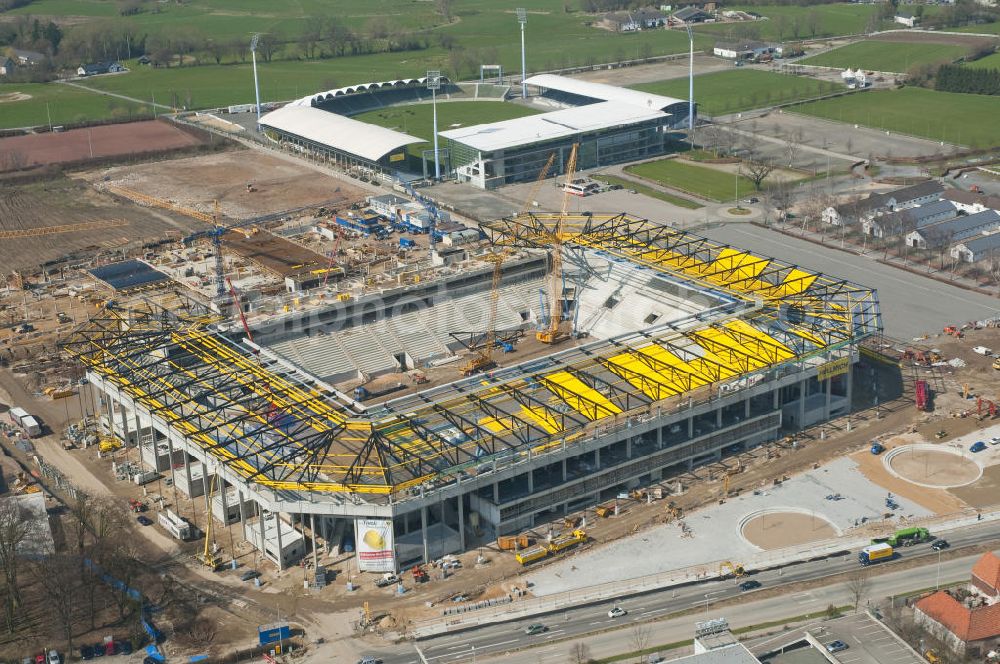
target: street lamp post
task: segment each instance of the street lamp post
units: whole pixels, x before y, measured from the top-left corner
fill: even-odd
[[[520,26],[521,44],[522,83],[521,85],[522,91],[522,98],[526,98],[527,95],[525,79],[527,78],[526,73],[525,35],[525,30],[527,15],[525,8],[516,8],[515,13]]]
[[[256,59],[256,52],[259,40],[259,34],[254,34],[251,41],[250,48],[252,59],[255,93],[255,106],[257,121],[257,130],[260,131],[260,122],[261,112],[259,86]]]
[[[436,70],[431,70],[427,72],[426,83],[428,89],[432,91],[433,140],[434,157],[435,165],[435,181],[440,180],[441,175],[439,153],[436,105],[436,91],[440,89],[440,71]]]
[[[695,102],[694,101],[693,79],[694,73],[694,45],[693,32],[689,24],[685,24],[689,40],[689,123],[689,139],[692,151],[694,147]]]

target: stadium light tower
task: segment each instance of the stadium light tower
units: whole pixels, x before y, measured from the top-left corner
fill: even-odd
[[[426,84],[428,89],[432,91],[433,136],[433,143],[435,167],[435,180],[440,180],[441,175],[439,155],[436,104],[436,92],[440,87],[440,71],[434,70],[427,71]]]
[[[256,104],[255,105],[257,120],[257,130],[260,131],[260,122],[261,112],[259,86],[256,61],[256,54],[259,38],[259,34],[254,34],[251,41],[250,48],[252,58],[255,93]]]
[[[694,132],[694,87],[693,83],[694,75],[694,45],[693,32],[689,24],[685,24],[689,40],[689,139],[693,150]]]
[[[525,31],[527,17],[527,13],[525,8],[517,8],[515,11],[517,19],[520,25],[521,41],[522,86],[522,99],[527,97],[525,78],[526,79]]]

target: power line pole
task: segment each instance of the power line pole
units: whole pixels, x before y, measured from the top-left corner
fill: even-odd
[[[521,43],[522,84],[522,98],[526,99],[527,93],[525,79],[527,78],[526,67],[525,40],[525,29],[527,18],[526,8],[517,8],[515,11],[517,19],[520,25]]]

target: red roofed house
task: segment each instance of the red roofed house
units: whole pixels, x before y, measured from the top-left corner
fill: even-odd
[[[962,600],[945,591],[938,591],[917,601],[915,605],[915,620],[936,637],[943,641],[958,654],[976,658],[1000,647],[1000,558],[990,552],[983,555],[973,567],[967,595],[958,593]]]

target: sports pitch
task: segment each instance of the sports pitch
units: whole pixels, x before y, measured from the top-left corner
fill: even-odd
[[[736,197],[737,176],[723,171],[691,164],[671,158],[667,158],[626,167],[626,171],[633,175],[643,177],[665,186],[720,202],[732,200]],[[739,195],[751,195],[755,190],[753,184],[747,177],[739,176]]]
[[[754,69],[736,68],[731,70],[697,76],[694,81],[696,102],[700,113],[714,115],[738,112],[788,102],[815,98],[842,88],[834,83],[804,77],[781,74]],[[688,98],[688,81],[683,78],[634,86],[642,91],[684,99]]]
[[[921,88],[906,87],[896,90],[884,90],[864,92],[805,104],[795,108],[795,112],[836,121],[903,133],[959,145],[974,147],[988,147],[1000,145],[1000,123],[995,122],[1000,115],[1000,97],[932,91]]]
[[[918,65],[945,62],[952,62],[963,56],[968,50],[967,46],[955,44],[896,42],[876,40],[866,40],[844,46],[800,61],[801,64],[847,69],[847,68],[899,73],[905,73],[912,67]]]
[[[0,85],[0,129],[5,129],[50,124],[57,126],[107,118],[114,118],[125,120],[140,117],[151,117],[150,107],[57,83],[43,84],[18,83]]]
[[[850,3],[815,4],[805,7],[782,5],[726,5],[725,9],[758,13],[767,19],[752,22],[701,24],[695,27],[695,32],[722,38],[745,38],[752,33],[758,39],[778,41],[795,41],[809,38],[862,33],[871,16],[876,10],[876,5]]]

